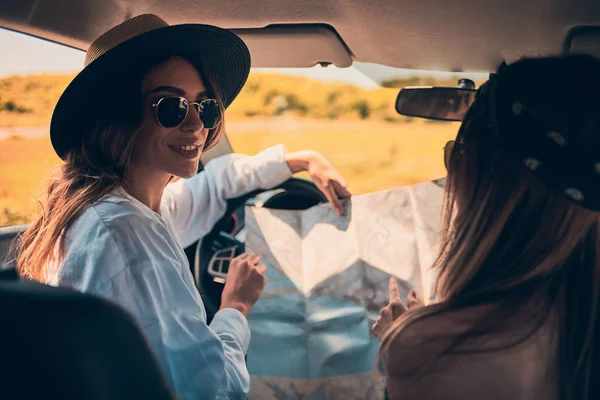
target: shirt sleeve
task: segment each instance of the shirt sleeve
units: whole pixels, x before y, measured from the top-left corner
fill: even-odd
[[[250,386],[250,378],[247,370],[245,356],[247,352],[250,340],[250,331],[246,317],[240,311],[233,309],[222,309],[216,313],[211,323],[210,327],[218,336],[223,344],[226,374],[219,388],[217,396],[217,400],[225,400],[238,398],[241,392],[245,395],[249,392]],[[245,373],[243,379],[231,379],[237,376],[242,368]],[[243,388],[242,392],[239,388]]]
[[[282,183],[292,176],[292,172],[284,159],[285,149],[284,145],[277,145],[266,150],[255,156],[246,156],[238,154],[232,154],[216,158],[207,163],[204,171],[189,179],[180,180],[166,186],[160,209],[164,214],[168,214],[175,230],[175,235],[181,246],[185,248],[209,233],[216,222],[223,216],[227,206],[227,200],[241,196],[257,189],[269,189]]]
[[[207,326],[201,299],[194,287],[191,278],[186,281],[186,271],[177,268],[177,257],[176,250],[165,235],[160,235],[160,225],[145,225],[135,216],[118,219],[119,229],[113,220],[107,228],[101,221],[94,221],[94,232],[71,232],[70,250],[66,254],[61,269],[59,284],[71,286],[86,292],[102,296],[124,307],[139,322],[164,370],[170,380],[179,399],[186,400],[211,399],[245,399],[249,391],[250,379],[244,358],[250,339],[250,333],[246,319],[239,311],[231,309],[221,310],[215,317],[211,327]],[[136,232],[136,236],[124,234],[131,229]]]

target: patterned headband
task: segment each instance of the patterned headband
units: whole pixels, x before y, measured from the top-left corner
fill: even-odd
[[[527,169],[559,191],[572,201],[585,208],[595,211],[600,211],[600,153],[594,152],[577,142],[571,142],[559,131],[549,126],[540,115],[523,103],[511,96],[508,83],[509,75],[509,67],[503,62],[496,74],[492,74],[489,81],[479,89],[473,108],[488,121],[489,131],[506,145]]]

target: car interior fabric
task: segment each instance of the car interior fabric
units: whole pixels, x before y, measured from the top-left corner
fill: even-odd
[[[19,278],[14,268],[1,268],[0,274],[0,359],[2,382],[0,389],[0,398],[39,399],[45,398],[62,399],[130,400],[135,398],[174,399],[174,395],[162,371],[136,321],[118,306],[105,300],[64,288],[58,288]]]

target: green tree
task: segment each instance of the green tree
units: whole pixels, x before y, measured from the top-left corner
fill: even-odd
[[[371,108],[369,104],[366,100],[358,100],[352,104],[351,109],[356,111],[359,117],[364,120],[370,117],[371,113]]]

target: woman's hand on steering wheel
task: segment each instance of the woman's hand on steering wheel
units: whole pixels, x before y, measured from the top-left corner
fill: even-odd
[[[345,180],[341,175],[325,157],[316,151],[299,151],[286,154],[285,160],[293,173],[305,171],[309,173],[315,186],[322,191],[338,215],[342,215],[344,211],[340,199],[351,197],[351,193]]]

